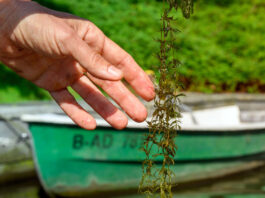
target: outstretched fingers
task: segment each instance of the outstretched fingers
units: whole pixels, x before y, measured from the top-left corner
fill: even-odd
[[[122,71],[116,67],[106,60],[105,59],[100,53],[93,49],[75,33],[70,31],[64,36],[63,36],[62,40],[63,50],[64,50],[66,54],[70,54],[80,65],[90,73],[95,76],[102,79],[111,80],[118,80],[122,79],[123,75]]]
[[[95,129],[96,125],[96,123],[95,119],[78,104],[75,99],[69,92],[67,89],[62,89],[64,90],[50,92],[51,95],[58,104],[62,109],[75,123],[83,128],[88,130],[92,130]]]
[[[114,42],[104,35],[104,33],[96,26],[92,23],[87,21],[82,21],[78,20],[71,23],[78,23],[80,27],[87,27],[87,30],[85,34],[80,33],[78,34],[83,35],[83,38],[89,47],[98,53],[107,61],[118,69],[123,72],[123,76],[126,80],[141,97],[146,100],[149,101],[153,99],[155,95],[153,83],[141,68],[131,56]],[[99,77],[90,72],[89,73],[98,78]],[[104,79],[100,77],[98,79]],[[77,50],[78,54],[80,52]]]
[[[87,74],[90,79],[97,85],[101,87],[121,108],[135,121],[138,122],[142,122],[146,119],[147,115],[147,111],[145,107],[134,94],[131,93],[124,84],[120,81],[112,81],[102,80],[94,77],[90,74]]]
[[[88,104],[112,126],[117,129],[122,129],[127,126],[128,120],[126,116],[116,107],[108,100],[92,82],[85,76],[83,76],[72,85],[72,87]]]
[[[155,96],[154,86],[152,82],[147,75],[130,55],[121,48],[118,45],[108,38],[106,38],[104,44],[104,46],[102,54],[104,58],[112,64],[117,66],[123,73],[125,79],[142,98],[148,101],[152,100]]]

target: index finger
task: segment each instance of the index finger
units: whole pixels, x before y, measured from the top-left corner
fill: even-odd
[[[123,71],[123,74],[125,79],[132,87],[136,92],[138,94],[144,99],[148,101],[152,100],[155,96],[154,86],[152,82],[145,72],[143,70],[130,55],[114,42],[108,38],[106,36],[102,51],[102,56],[108,61],[112,64],[116,66],[121,70]]]
[[[76,22],[78,22],[78,27],[88,27],[85,35],[79,33],[80,35],[90,47],[100,54],[106,61],[113,65],[121,70],[125,79],[132,87],[136,92],[139,95],[144,99],[148,101],[152,100],[155,96],[154,86],[152,82],[142,69],[130,55],[114,42],[104,35],[104,34],[97,26],[92,23],[88,21],[80,20],[82,21],[78,20],[70,23],[76,25]],[[80,28],[83,29],[85,28]]]

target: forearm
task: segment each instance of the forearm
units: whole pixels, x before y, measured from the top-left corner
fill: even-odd
[[[25,2],[32,1],[30,0],[0,0],[0,25],[2,25],[2,23],[6,20],[7,20],[8,17],[15,13],[16,15],[16,9],[18,9],[20,3]]]
[[[15,10],[17,6],[16,4],[17,4],[16,0],[0,0],[0,31],[4,29],[4,26],[7,22],[9,18],[12,14],[13,13],[15,13]]]
[[[0,61],[3,62],[3,60],[7,55],[9,43],[8,42],[9,38],[8,32],[7,34],[9,27],[8,29],[9,24],[9,20],[12,15],[12,12],[14,12],[15,4],[14,0],[0,0],[0,39],[1,43],[0,48]]]
[[[32,1],[30,0],[0,0],[0,4],[3,3],[11,3],[14,2],[12,3],[19,1]]]
[[[3,59],[10,56],[11,55],[9,54],[14,52],[14,48],[17,48],[18,42],[16,41],[16,37],[14,33],[15,29],[19,29],[18,26],[22,23],[23,19],[34,12],[30,10],[32,6],[28,5],[34,3],[27,0],[0,0],[0,43],[1,41],[0,50],[0,60],[3,61]],[[17,32],[21,32],[19,31],[17,30]]]
[[[18,0],[0,0],[0,13],[1,15],[0,15],[2,19],[2,15],[4,14],[6,14],[6,12],[13,10],[14,6],[15,7]]]

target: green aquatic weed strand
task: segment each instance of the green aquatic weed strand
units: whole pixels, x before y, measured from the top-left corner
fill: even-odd
[[[152,116],[152,120],[148,122],[149,128],[149,133],[146,137],[143,148],[142,148],[146,155],[146,158],[143,163],[143,174],[140,186],[140,192],[144,193],[149,197],[153,197],[155,193],[160,193],[160,197],[164,198],[168,198],[172,197],[171,186],[172,188],[172,179],[174,175],[173,171],[169,167],[174,164],[174,157],[176,153],[177,147],[175,143],[175,138],[180,127],[180,119],[181,115],[179,110],[180,98],[181,94],[176,94],[179,87],[178,74],[177,70],[181,62],[176,58],[175,34],[179,31],[172,25],[175,20],[171,15],[173,11],[175,11],[179,8],[181,8],[184,17],[188,18],[192,12],[193,3],[192,0],[163,0],[163,13],[161,19],[161,36],[159,40],[160,44],[160,51],[157,56],[160,62],[159,69],[159,73],[160,75],[158,87],[156,90],[156,97],[154,101],[154,111]],[[162,161],[161,166],[155,166],[155,161]]]

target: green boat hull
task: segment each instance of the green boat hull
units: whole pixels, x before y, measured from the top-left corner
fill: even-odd
[[[31,123],[30,128],[32,135],[34,150],[34,156],[40,178],[46,190],[52,194],[61,195],[67,197],[72,197],[83,196],[87,194],[110,192],[111,191],[124,191],[133,189],[137,189],[142,173],[142,162],[145,157],[144,153],[140,149],[144,138],[144,134],[149,132],[147,129],[126,129],[122,131],[118,131],[107,127],[100,127],[93,131],[86,131],[75,126],[55,124]],[[176,174],[175,183],[186,183],[221,177],[247,170],[264,165],[265,141],[265,129],[261,130],[235,131],[231,132],[223,131],[209,131],[205,132],[201,131],[181,131],[176,139],[178,150],[175,160],[176,162],[173,168]],[[157,166],[160,164],[162,159],[158,159]]]

